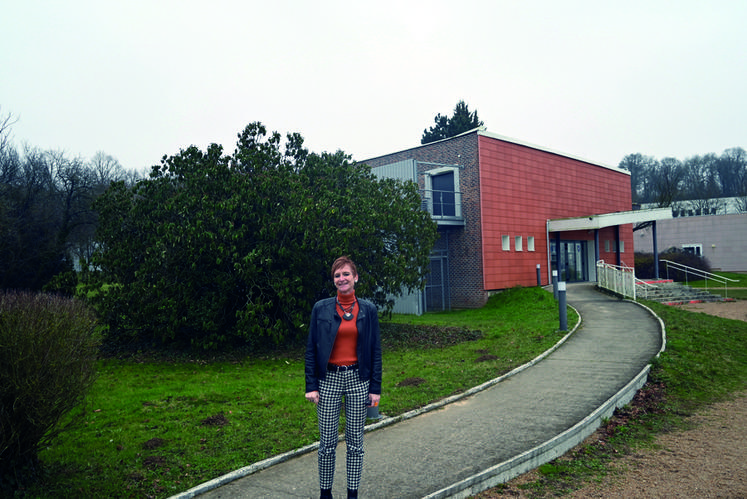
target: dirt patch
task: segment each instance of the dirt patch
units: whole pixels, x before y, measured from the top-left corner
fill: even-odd
[[[487,355],[482,355],[475,360],[475,362],[482,362],[496,360],[498,359],[498,357],[494,355],[490,354],[485,354]]]
[[[157,456],[150,456],[146,457],[143,461],[143,465],[149,469],[153,469],[157,468],[166,464],[166,460],[164,457],[155,455]]]
[[[426,382],[426,380],[422,378],[418,377],[410,377],[412,378],[407,378],[400,382],[396,384],[397,387],[414,386],[418,386]]]
[[[166,444],[166,440],[159,438],[153,438],[143,443],[143,448],[147,450],[152,450],[161,447]]]
[[[467,329],[462,327],[401,324],[384,322],[380,324],[381,332],[381,340],[382,348],[389,350],[394,350],[405,347],[417,346],[421,348],[442,348],[462,343],[468,341],[475,341],[482,337],[481,331]]]
[[[223,412],[217,414],[209,417],[201,421],[201,426],[224,426],[230,424],[230,422],[225,416]]]
[[[698,303],[690,303],[676,306],[683,309],[696,312],[700,312],[724,318],[747,321],[747,300],[735,300],[737,301]]]

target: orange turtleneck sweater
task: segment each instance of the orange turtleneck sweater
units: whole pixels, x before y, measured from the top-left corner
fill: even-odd
[[[357,356],[357,346],[358,332],[356,323],[359,309],[354,293],[347,295],[343,295],[338,293],[337,298],[336,310],[341,319],[341,323],[338,330],[330,357],[329,363],[341,366],[354,364],[358,361]],[[346,311],[351,311],[353,315],[353,319],[348,321],[342,318],[344,312],[341,306]]]

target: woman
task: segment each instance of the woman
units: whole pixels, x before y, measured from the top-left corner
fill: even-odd
[[[331,492],[335,468],[335,452],[337,444],[340,413],[343,394],[345,402],[345,433],[348,498],[357,498],[363,463],[363,433],[368,407],[378,406],[381,391],[382,365],[378,316],[377,308],[370,302],[356,299],[354,287],[358,280],[357,268],[352,260],[346,257],[340,257],[333,263],[331,273],[337,292],[336,297],[321,300],[315,304],[312,311],[305,360],[306,398],[316,404],[319,424],[320,442],[318,456],[321,499],[332,498]]]

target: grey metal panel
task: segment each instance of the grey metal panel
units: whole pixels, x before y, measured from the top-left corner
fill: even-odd
[[[379,178],[392,178],[402,180],[410,180],[414,182],[417,182],[416,167],[416,161],[411,159],[401,161],[378,167],[372,168],[372,172]]]
[[[422,298],[422,292],[416,292],[411,294],[405,294],[395,297],[395,304],[393,309],[393,313],[411,315],[423,315]]]

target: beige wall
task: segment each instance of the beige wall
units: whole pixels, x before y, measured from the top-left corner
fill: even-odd
[[[747,272],[747,213],[740,214],[684,217],[657,221],[657,228],[658,250],[662,252],[671,247],[681,248],[685,245],[700,245],[702,249],[702,256],[706,257],[714,270],[719,270],[735,272]],[[634,233],[635,251],[651,253],[653,249],[653,241],[651,227]]]

